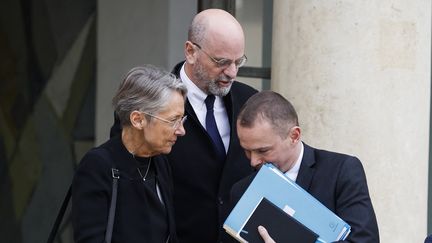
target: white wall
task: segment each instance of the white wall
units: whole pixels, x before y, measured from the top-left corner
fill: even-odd
[[[274,0],[272,70],[272,90],[279,91],[294,104],[298,111],[304,134],[304,141],[312,146],[357,155],[361,160],[365,168],[380,231],[381,242],[424,242],[427,226],[427,194],[431,65],[431,1],[417,0],[408,1],[402,0],[348,0],[344,1],[330,0],[325,1],[311,0]]]

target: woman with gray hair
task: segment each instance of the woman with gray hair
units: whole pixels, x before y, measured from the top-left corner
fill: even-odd
[[[100,146],[92,149],[83,157],[75,174],[72,186],[72,221],[74,232],[74,238],[76,242],[177,242],[174,223],[171,174],[167,159],[163,154],[169,153],[177,138],[186,134],[183,125],[186,118],[184,114],[184,103],[187,91],[185,85],[173,75],[167,72],[150,65],[134,68],[126,75],[113,99],[113,105],[123,128],[121,134],[112,138]],[[118,193],[113,191],[116,184]],[[114,208],[114,212],[110,211],[110,206]],[[114,216],[114,220],[108,220]]]

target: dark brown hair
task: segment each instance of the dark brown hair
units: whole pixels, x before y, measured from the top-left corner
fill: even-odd
[[[270,123],[275,131],[284,139],[288,134],[288,128],[292,126],[298,126],[299,124],[297,114],[292,104],[280,94],[272,91],[261,91],[250,97],[240,110],[237,120],[242,127],[253,127],[256,120],[260,118]]]

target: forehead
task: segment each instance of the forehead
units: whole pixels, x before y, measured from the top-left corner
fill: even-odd
[[[248,150],[253,150],[261,148],[268,147],[273,145],[281,139],[275,132],[271,126],[269,122],[261,120],[262,121],[255,121],[255,124],[251,127],[244,127],[237,123],[237,131],[241,146]]]
[[[205,38],[205,42],[206,49],[214,55],[235,59],[244,55],[244,39],[236,34],[230,34],[226,31],[218,33],[214,31],[210,31],[206,39]]]

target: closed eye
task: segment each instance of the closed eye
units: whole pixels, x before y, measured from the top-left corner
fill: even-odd
[[[256,151],[259,152],[257,153],[264,154],[266,153],[270,150],[268,149],[261,149]]]

